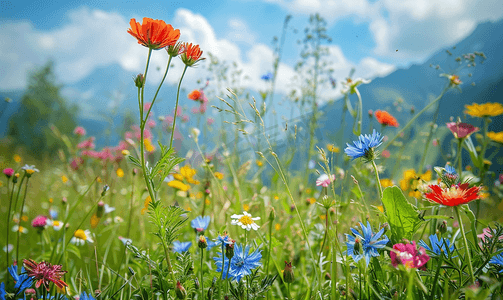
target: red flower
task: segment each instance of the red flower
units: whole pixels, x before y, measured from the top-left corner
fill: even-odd
[[[465,183],[463,184],[454,185],[449,188],[443,188],[437,185],[428,185],[432,192],[428,193],[425,193],[425,197],[429,200],[446,206],[456,206],[467,203],[473,200],[479,199],[480,197],[478,193],[480,191],[480,187],[475,186],[468,189],[469,183]]]
[[[188,66],[192,66],[196,63],[201,60],[203,60],[206,58],[200,58],[203,52],[204,51],[200,50],[199,45],[194,45],[191,43],[186,43],[182,46],[185,48],[185,52],[181,54],[181,58],[184,63]]]
[[[49,288],[49,283],[52,282],[59,288],[62,289],[68,285],[60,278],[68,271],[61,271],[62,265],[52,265],[46,262],[37,263],[31,259],[28,260],[24,260],[24,266],[27,272],[28,276],[33,278],[36,282],[35,288],[39,288],[43,284],[47,291]]]
[[[161,49],[166,47],[175,45],[181,35],[179,29],[174,30],[172,26],[168,24],[161,20],[154,20],[150,18],[143,18],[143,24],[141,24],[134,19],[134,18],[130,20],[130,28],[127,32],[129,33],[137,39],[139,44],[154,50]]]
[[[201,94],[202,94],[200,90],[193,90],[192,92],[188,94],[188,97],[189,99],[197,101],[198,100],[201,98]]]
[[[395,118],[387,112],[385,111],[378,110],[375,112],[375,116],[378,122],[381,124],[389,126],[397,127],[400,125],[399,124]]]
[[[480,129],[479,128],[467,123],[461,123],[449,122],[451,123],[446,123],[446,125],[456,138],[463,139],[461,138],[469,137],[472,133],[476,132]]]

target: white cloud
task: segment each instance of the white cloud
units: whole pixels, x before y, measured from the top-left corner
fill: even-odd
[[[309,15],[315,13],[319,13],[331,24],[342,18],[353,16],[356,23],[364,20],[369,23],[369,28],[372,33],[376,43],[375,54],[394,58],[405,63],[415,60],[421,61],[440,49],[458,42],[470,34],[479,22],[500,20],[503,16],[503,6],[499,0],[380,0],[372,3],[367,0],[359,0],[355,1],[347,0],[340,1],[330,0],[263,0],[271,3],[275,3],[293,14]]]

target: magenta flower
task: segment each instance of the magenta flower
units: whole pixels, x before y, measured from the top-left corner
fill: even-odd
[[[396,267],[400,264],[404,265],[407,268],[423,268],[425,264],[429,261],[430,257],[426,254],[426,250],[422,247],[417,247],[415,241],[413,241],[412,244],[406,244],[398,243],[393,246],[394,251],[390,251],[390,255],[392,262],[392,266]]]
[[[473,133],[479,131],[479,128],[467,123],[459,123],[451,122],[446,124],[448,128],[451,132],[452,132],[455,137],[455,138],[462,139],[468,137]]]
[[[43,228],[47,223],[47,217],[42,215],[38,215],[40,216],[35,217],[32,222],[32,227],[39,228]]]
[[[79,126],[74,129],[74,134],[79,136],[83,136],[86,135],[86,131],[83,127]]]
[[[24,260],[23,262],[28,276],[33,278],[36,282],[35,287],[38,288],[43,284],[47,291],[49,288],[49,283],[52,282],[59,288],[62,289],[68,285],[60,278],[68,271],[63,271],[61,265],[52,265],[46,262],[36,263],[34,260],[30,259],[28,260]]]
[[[326,174],[322,174],[316,181],[316,186],[328,187],[332,181],[333,182],[335,180],[335,176],[333,173],[330,177]]]
[[[9,178],[13,176],[15,171],[13,170],[15,169],[9,168],[5,168],[3,171],[4,175],[8,176],[6,177]]]
[[[78,144],[77,147],[79,149],[94,149],[95,147],[95,142],[94,144],[95,138],[96,137],[90,137],[90,138]]]
[[[214,123],[214,119],[212,118],[208,118],[207,120],[207,124],[210,125],[212,125]]]

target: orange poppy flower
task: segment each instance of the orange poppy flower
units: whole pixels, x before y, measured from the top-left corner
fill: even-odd
[[[378,122],[381,124],[389,126],[397,127],[400,125],[399,124],[395,118],[387,112],[385,111],[378,110],[375,112],[375,116]]]
[[[196,63],[201,60],[203,60],[206,58],[200,58],[203,52],[204,51],[200,50],[199,45],[194,45],[191,43],[186,43],[182,46],[185,48],[185,51],[181,56],[182,61],[188,66],[192,66]]]
[[[480,195],[477,193],[480,191],[480,187],[475,186],[468,189],[469,183],[463,183],[465,184],[454,185],[449,188],[442,188],[437,185],[428,185],[432,192],[428,193],[425,193],[425,197],[429,200],[446,206],[456,206],[467,203],[473,200],[480,199]]]
[[[168,24],[161,20],[154,20],[150,18],[143,18],[143,24],[141,24],[134,19],[134,18],[130,20],[130,28],[127,32],[133,36],[137,39],[139,44],[154,50],[161,49],[166,47],[175,45],[181,35],[179,29],[174,30],[172,26]]]
[[[201,96],[201,91],[197,90],[193,90],[192,92],[188,94],[188,99],[195,100],[199,100]]]

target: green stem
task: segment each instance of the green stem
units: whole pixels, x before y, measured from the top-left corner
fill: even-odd
[[[458,171],[460,181],[461,181],[462,167],[462,144],[464,140],[465,139],[459,138],[458,139],[457,155],[457,159]]]
[[[475,278],[472,264],[471,260],[471,256],[470,249],[468,245],[462,220],[461,216],[459,212],[459,208],[458,206],[454,206],[454,208],[459,224],[462,235],[465,248],[467,257],[469,270],[472,284],[475,283]]]
[[[437,268],[434,279],[433,284],[432,290],[431,294],[430,299],[434,300],[436,295],[437,282],[439,277],[440,272],[443,261],[443,255],[441,255],[438,263]]]
[[[24,194],[20,212],[20,220],[21,220],[24,207],[26,198],[27,191],[29,179],[29,177],[27,177],[25,188],[25,192]],[[20,234],[20,230],[18,229],[17,235],[17,239],[16,256],[16,262],[19,262],[19,246]],[[22,271],[20,270],[22,269],[18,268],[19,271]],[[21,186],[20,184],[20,188],[21,190]],[[21,227],[20,225],[19,227]]]
[[[201,294],[201,299],[204,300],[204,288],[203,271],[203,264],[204,254],[204,250],[202,247],[200,251],[201,251],[200,268],[200,276]]]
[[[449,86],[446,86],[442,91],[440,95],[424,108],[413,117],[396,135],[382,148],[382,151],[386,150],[400,135],[403,132],[412,125],[413,122],[426,111],[441,99],[445,93],[449,88]]]
[[[358,117],[358,121],[356,122],[357,126],[357,131],[355,132],[353,126],[353,131],[357,137],[358,136],[362,133],[361,132],[362,116],[362,99],[360,93],[356,87],[355,89],[354,89],[359,101]]]
[[[141,118],[140,119],[142,123],[143,121],[143,115],[144,95],[144,91],[146,83],[147,77],[147,73],[151,56],[152,51],[153,50],[149,48],[149,49],[146,66],[144,74],[143,83],[143,85],[141,89],[141,98],[139,99],[140,105],[140,114]]]
[[[273,221],[270,221],[269,228],[269,237],[268,250],[268,254],[266,262],[266,274],[268,277],[269,273],[269,263],[271,254],[272,242],[272,233]]]
[[[424,151],[421,160],[418,171],[419,173],[423,173],[423,170],[427,155],[427,152],[431,143],[431,141],[435,127],[436,122],[438,118],[439,112],[440,104],[438,104],[433,119],[428,136],[426,140]]]
[[[175,278],[171,263],[168,251],[166,244],[164,240],[161,241],[162,243],[165,255],[167,267],[168,267],[168,271],[170,275],[173,282],[173,286],[176,286],[177,283]]]
[[[11,212],[13,196],[15,184],[13,182],[12,189],[10,192],[10,196],[8,212],[7,220],[6,237],[6,268],[10,267],[9,266],[9,238],[10,228]],[[10,180],[8,180],[8,192],[9,190]],[[10,277],[8,275],[7,278],[7,282],[10,281]]]
[[[376,180],[377,189],[381,200],[382,201],[383,194],[382,187],[380,181],[377,167],[374,160],[372,160],[372,164],[374,169]]]
[[[177,115],[177,111],[179,100],[180,89],[183,78],[188,66],[186,64],[185,66],[179,82],[177,90],[177,95],[175,108],[173,121],[172,132],[171,131],[170,147],[169,147],[171,150],[173,141],[174,135],[175,127]]]
[[[134,180],[135,176],[132,176],[131,183],[132,192],[131,190],[130,208],[129,217],[129,222],[127,232],[127,237],[130,238],[130,232],[132,221],[133,210],[134,194],[134,186],[135,182]]]
[[[148,111],[147,110],[147,115],[146,113],[144,122],[146,122],[156,99],[162,85],[168,73],[170,65],[172,58],[172,56],[169,56],[168,62],[167,65],[166,70],[159,86],[158,87],[156,92],[154,96]]]

